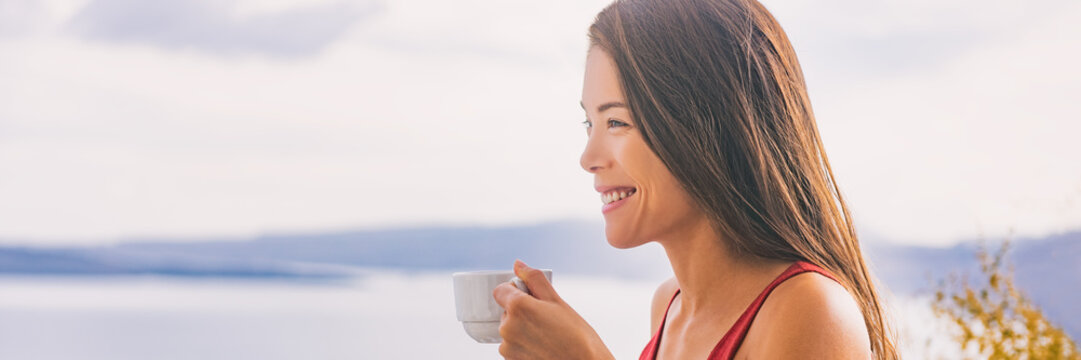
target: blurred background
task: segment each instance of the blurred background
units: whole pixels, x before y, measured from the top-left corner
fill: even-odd
[[[535,267],[555,269],[555,287],[597,330],[618,358],[635,358],[650,339],[648,312],[652,291],[672,273],[659,245],[619,251],[607,245],[592,177],[577,165],[585,139],[579,102],[589,23],[608,1],[260,0],[0,0],[0,359],[298,359],[499,358],[496,346],[473,343],[455,320],[450,273],[463,270],[508,269],[517,257]],[[763,1],[785,28],[799,56],[828,154],[872,265],[890,299],[906,358],[950,358],[956,353],[928,306],[936,280],[976,268],[975,248],[1009,239],[1018,285],[1074,338],[1081,337],[1081,199],[1081,154],[1075,142],[1081,133],[1080,2],[1065,0],[825,1]]]

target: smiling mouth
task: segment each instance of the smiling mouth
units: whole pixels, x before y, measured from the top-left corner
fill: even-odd
[[[617,189],[614,189],[604,193],[601,195],[601,199],[604,204],[610,204],[617,201],[624,199],[633,195],[637,192],[637,188],[621,188]]]

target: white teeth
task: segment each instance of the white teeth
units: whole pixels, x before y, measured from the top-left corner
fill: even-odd
[[[601,198],[603,203],[608,204],[628,197],[629,196],[634,194],[633,189],[629,192],[623,191],[617,192],[613,192],[602,194]]]

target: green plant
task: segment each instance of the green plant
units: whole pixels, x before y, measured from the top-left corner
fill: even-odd
[[[959,281],[957,275],[952,275],[948,284],[944,281],[939,284],[932,306],[936,316],[947,319],[959,330],[956,338],[960,343],[962,350],[970,354],[974,352],[981,358],[996,359],[1081,359],[1076,343],[1060,328],[1051,323],[1035,305],[1013,284],[1013,268],[1004,268],[1005,255],[1009,249],[1009,242],[1004,242],[1000,249],[990,255],[985,247],[981,246],[977,254],[980,266],[981,276],[976,277],[975,287],[970,285],[968,275]]]

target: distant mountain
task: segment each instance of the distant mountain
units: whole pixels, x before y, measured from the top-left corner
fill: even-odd
[[[53,249],[0,246],[0,274],[104,275],[119,274],[152,274],[176,276],[282,277],[329,278],[356,275],[356,268],[381,268],[405,271],[457,271],[483,269],[509,269],[515,259],[521,259],[534,267],[555,269],[558,273],[638,278],[658,281],[672,275],[663,250],[655,244],[624,250],[612,248],[606,243],[602,224],[568,221],[525,226],[491,227],[431,227],[265,236],[249,240],[220,240],[193,242],[140,240],[113,246]],[[1076,338],[1081,337],[1081,280],[1081,231],[1037,239],[1017,240],[1009,257],[1016,268],[1016,282],[1052,319],[1064,319],[1066,330]],[[950,248],[918,247],[864,240],[863,247],[874,272],[888,290],[896,294],[929,293],[936,281],[951,274],[978,273],[975,243],[970,241]]]
[[[214,256],[192,256],[181,254],[163,254],[129,251],[121,247],[111,248],[84,248],[50,249],[11,247],[0,247],[0,274],[47,275],[87,276],[92,275],[136,275],[145,274],[192,277],[297,278],[327,278],[351,276],[352,272],[339,267],[316,264],[300,264],[240,258],[229,258]]]
[[[1081,286],[1081,231],[1047,237],[1038,241],[1020,242],[1012,257],[1016,272],[1015,281],[1051,319],[1063,319],[1066,330],[1075,339],[1081,340]]]
[[[1006,265],[1014,269],[1014,282],[1051,319],[1056,319],[1074,339],[1081,339],[1081,280],[1081,230],[1040,238],[1019,239],[1012,241],[1008,252]],[[880,242],[868,242],[864,247],[872,269],[890,292],[897,294],[932,294],[937,284],[952,275],[976,277],[980,272],[977,256],[979,246],[977,241],[968,241],[949,248],[933,248],[899,245]],[[999,249],[1000,242],[987,243],[989,253]]]
[[[317,234],[264,236],[249,240],[179,241],[140,240],[106,247],[51,249],[0,247],[0,273],[45,274],[104,274],[147,273],[171,275],[228,276],[287,276],[298,269],[304,270],[301,275],[340,275],[341,268],[321,268],[316,265],[386,268],[407,271],[441,270],[456,271],[479,269],[510,269],[515,259],[521,259],[532,266],[556,269],[561,273],[632,277],[662,276],[670,271],[662,250],[655,244],[627,250],[618,250],[607,245],[601,224],[578,222],[557,222],[531,226],[501,227],[434,227],[357,231]]]

